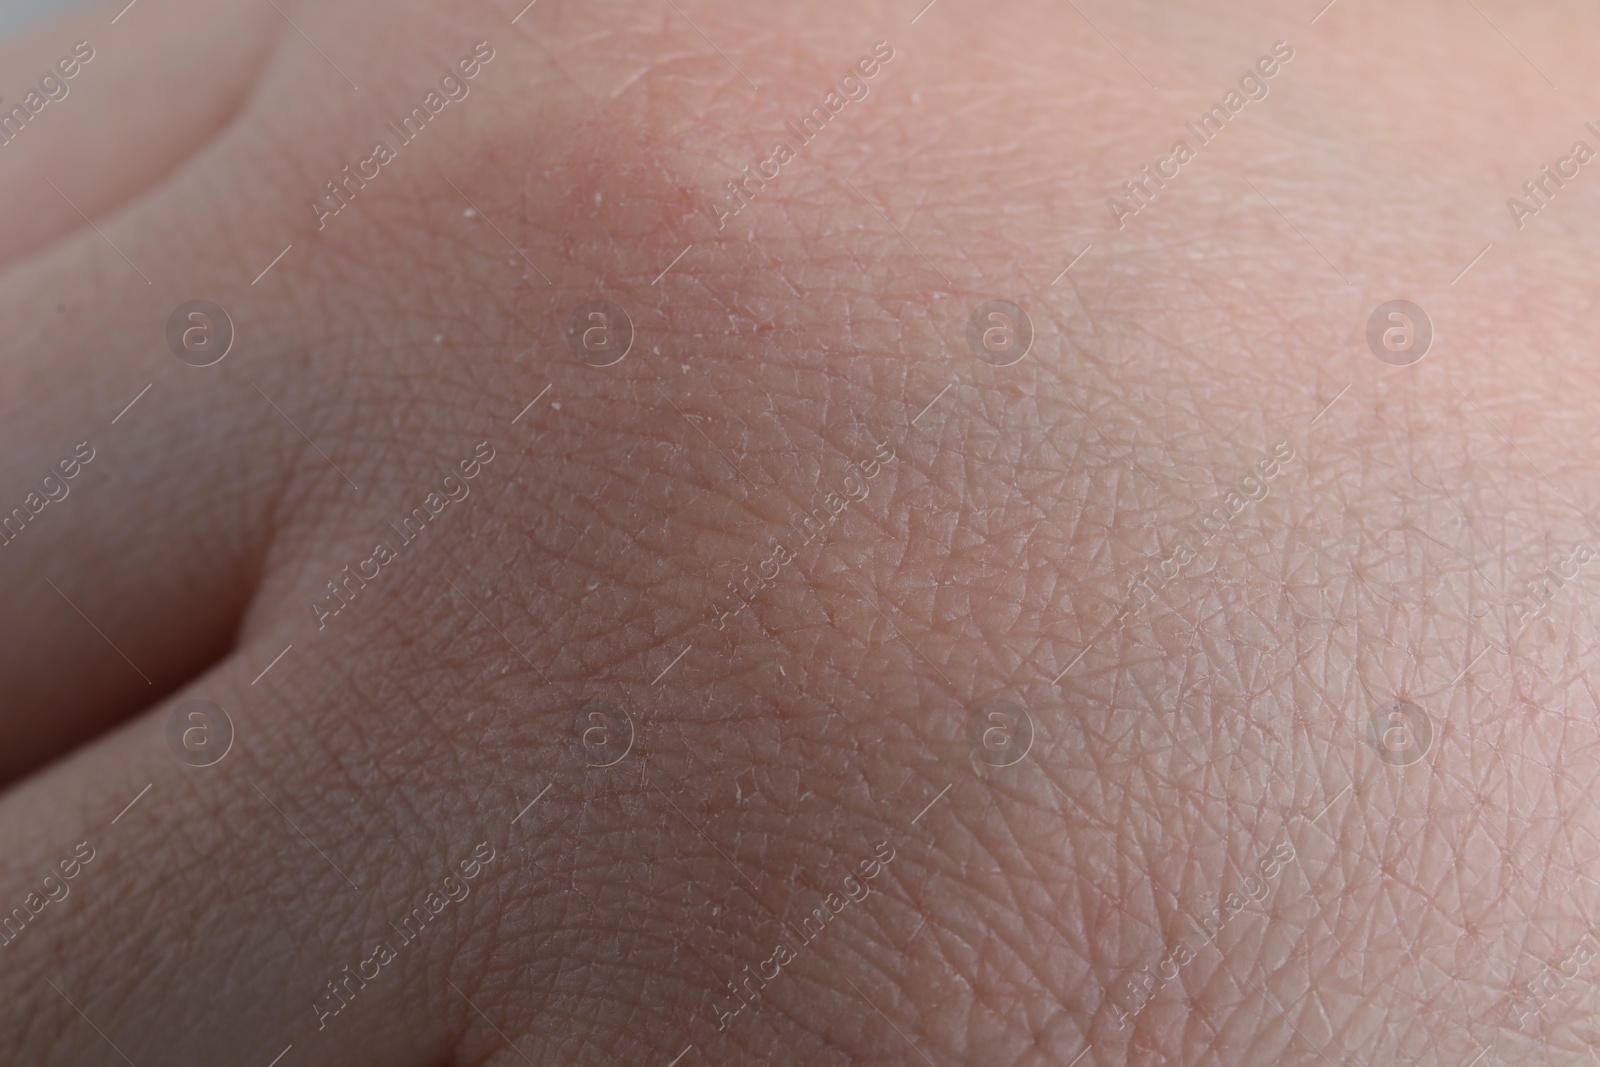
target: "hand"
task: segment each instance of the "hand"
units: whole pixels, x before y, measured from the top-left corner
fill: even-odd
[[[0,1019],[13,1062],[30,1064],[859,1063],[1581,1063],[1594,967],[1592,646],[1595,473],[1590,181],[1593,11],[1492,5],[1078,5],[619,3],[143,1],[41,29],[3,54],[5,108],[52,80],[0,153],[0,321],[8,325],[0,374],[0,633],[4,964]]]

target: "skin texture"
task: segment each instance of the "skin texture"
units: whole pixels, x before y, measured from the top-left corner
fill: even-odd
[[[83,440],[95,457],[0,555],[1,907],[20,906],[85,841],[95,857],[0,950],[0,1031],[22,1064],[284,1063],[427,1067],[518,1063],[1227,1064],[1591,1062],[1597,750],[1592,573],[1581,567],[1533,614],[1526,584],[1600,539],[1587,520],[1597,496],[1593,163],[1519,229],[1504,201],[1586,133],[1596,15],[1579,7],[1339,4],[1323,13],[1263,5],[961,5],[814,4],[470,3],[144,3],[38,31],[0,56],[7,100],[79,38],[98,50],[71,93],[0,152],[0,506],[11,508]],[[1121,229],[1105,203],[1281,40],[1294,57]],[[482,40],[495,58],[322,228],[306,203]],[[895,57],[723,227],[706,204],[882,40]],[[313,607],[483,442],[495,458],[331,618]],[[223,362],[196,369],[167,351],[167,317],[196,297],[227,308],[238,338]],[[991,298],[1024,306],[1037,335],[1026,360],[995,368],[968,351],[967,317]],[[1414,366],[1381,363],[1363,337],[1372,309],[1402,296],[1426,308],[1436,339]],[[601,297],[626,309],[636,335],[621,363],[589,367],[567,347],[573,309]],[[221,763],[189,767],[168,746],[171,711],[194,698],[226,708],[236,736]],[[1273,474],[1173,576],[1129,601],[1136,572],[1173,555],[1188,523],[1269,466]],[[1034,741],[1010,767],[975,758],[973,710],[1000,699],[1027,710]],[[1373,709],[1397,699],[1423,708],[1432,734],[1421,760],[1400,767],[1368,741]],[[439,908],[335,1016],[326,992],[433,893]],[[728,586],[775,558],[775,539],[795,552],[737,614]],[[837,515],[807,547],[790,531],[815,506]],[[745,966],[770,978],[734,1016]],[[804,946],[795,928],[820,905],[833,916]]]

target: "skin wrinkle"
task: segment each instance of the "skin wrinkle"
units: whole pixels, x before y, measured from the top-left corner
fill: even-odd
[[[155,130],[106,121],[103,115],[82,113],[79,104],[29,128],[27,139],[8,147],[6,172],[0,181],[6,213],[0,226],[6,237],[0,248],[0,265],[9,265],[79,227],[81,220],[70,204],[19,195],[21,189],[38,183],[46,157],[71,166],[73,202],[92,217],[104,219],[184,168],[238,118],[258,73],[271,62],[281,29],[267,20],[282,21],[263,3],[204,4],[205,21],[196,17],[198,4],[170,4],[164,13],[171,22],[130,26],[119,42],[124,46],[105,54],[101,21],[81,15],[57,25],[41,28],[6,46],[4,68],[15,71],[49,64],[60,54],[62,41],[84,39],[103,45],[96,53],[95,80],[78,83],[92,93],[120,83],[122,94],[148,108],[160,103],[167,122]],[[169,78],[177,55],[185,58],[184,75],[207,84],[211,92],[173,103]],[[125,162],[117,168],[94,167],[80,145],[87,141]],[[215,21],[219,17],[233,24],[235,32],[220,35],[237,49],[216,48]],[[57,176],[69,168],[58,165]]]
[[[1327,632],[1345,645],[1326,654],[1306,656],[1301,630],[1308,620],[1245,595],[1280,576],[1269,569],[1273,557],[1248,552],[1248,547],[1274,536],[1273,546],[1293,544],[1319,561],[1323,553],[1311,549],[1309,545],[1294,541],[1295,531],[1326,528],[1332,544],[1349,537],[1355,546],[1347,560],[1334,553],[1329,563],[1334,600],[1364,596],[1344,579],[1350,561],[1361,565],[1369,574],[1369,582],[1383,593],[1402,603],[1422,580],[1395,583],[1406,574],[1417,574],[1439,547],[1415,541],[1404,522],[1394,526],[1394,515],[1373,503],[1391,499],[1397,485],[1409,486],[1404,464],[1387,469],[1377,460],[1401,438],[1387,426],[1387,419],[1372,418],[1373,398],[1387,395],[1382,380],[1366,379],[1309,435],[1313,441],[1349,441],[1354,432],[1356,442],[1342,458],[1330,451],[1338,446],[1314,446],[1304,442],[1304,467],[1295,468],[1300,482],[1276,486],[1270,503],[1280,508],[1273,522],[1267,522],[1264,511],[1241,516],[1227,539],[1206,550],[1216,558],[1174,588],[1170,599],[1151,608],[1151,614],[1126,629],[1132,632],[1106,638],[1109,643],[1079,665],[1067,685],[1049,696],[1030,698],[1081,711],[1083,722],[1106,723],[1106,740],[1096,752],[1073,755],[1067,742],[1054,749],[1040,746],[1041,766],[1049,766],[1064,788],[1074,788],[1068,778],[1088,768],[1105,768],[1095,796],[1080,801],[1119,840],[1123,842],[1134,863],[1116,856],[1090,826],[1075,831],[1093,848],[1107,853],[1115,871],[1147,869],[1176,893],[1176,906],[1194,908],[1212,900],[1223,882],[1217,865],[1225,841],[1232,849],[1248,850],[1236,843],[1248,838],[1256,844],[1271,838],[1236,826],[1248,825],[1245,817],[1261,807],[1280,814],[1316,811],[1344,781],[1353,778],[1353,764],[1364,752],[1356,730],[1337,716],[1350,701],[1345,695],[1358,689],[1349,680],[1357,671],[1350,670],[1353,660],[1370,682],[1371,697],[1384,695],[1422,674],[1419,664],[1432,664],[1436,675],[1429,679],[1440,685],[1466,661],[1459,645],[1449,639],[1461,636],[1460,625],[1453,628],[1442,623],[1461,622],[1456,600],[1447,600],[1440,611],[1455,618],[1442,620],[1436,631],[1413,632],[1411,617],[1367,595],[1355,611],[1340,611],[1345,625],[1328,624]],[[1344,803],[1349,811],[1363,813],[1361,820],[1336,809],[1325,817],[1341,826],[1365,826],[1370,819],[1373,840],[1366,842],[1366,855],[1357,854],[1349,859],[1354,898],[1346,904],[1340,896],[1342,872],[1314,866],[1323,855],[1308,855],[1305,862],[1309,871],[1316,870],[1315,902],[1310,891],[1294,905],[1309,909],[1312,903],[1334,911],[1322,924],[1289,939],[1287,953],[1260,953],[1235,945],[1206,980],[1199,970],[1184,969],[1184,987],[1210,996],[1203,1009],[1183,1004],[1176,994],[1147,1010],[1174,1010],[1140,1031],[1139,1040],[1153,1055],[1171,1053],[1193,1028],[1204,1025],[1196,1020],[1217,1020],[1218,1030],[1236,1019],[1240,1036],[1256,1033],[1256,1054],[1265,1063],[1311,1054],[1272,1009],[1242,983],[1241,975],[1265,982],[1262,971],[1251,969],[1256,961],[1289,960],[1286,987],[1269,986],[1278,1002],[1290,1006],[1291,1017],[1320,1045],[1336,1032],[1346,1043],[1340,1053],[1355,1058],[1376,1058],[1388,1047],[1379,1035],[1408,1033],[1398,1015],[1429,993],[1428,983],[1420,981],[1421,967],[1395,962],[1396,975],[1387,975],[1388,952],[1376,951],[1357,965],[1365,972],[1362,981],[1349,981],[1347,990],[1359,990],[1374,1001],[1371,1009],[1330,1002],[1323,1011],[1325,1023],[1320,1029],[1303,1020],[1299,985],[1314,985],[1306,977],[1320,973],[1305,962],[1317,958],[1309,951],[1319,939],[1338,946],[1370,943],[1381,948],[1395,926],[1415,927],[1425,935],[1406,942],[1409,950],[1431,960],[1429,950],[1452,939],[1450,926],[1459,921],[1440,908],[1435,914],[1415,897],[1419,888],[1432,891],[1424,872],[1438,870],[1437,862],[1424,864],[1420,856],[1409,856],[1396,844],[1402,832],[1391,829],[1393,814],[1385,805],[1405,801],[1405,819],[1410,820],[1412,841],[1429,825],[1428,816],[1439,818],[1442,799],[1409,797],[1386,777],[1364,776]],[[564,622],[566,629],[529,626],[529,635],[537,637],[540,649],[558,649],[565,637],[585,650],[572,652],[568,662],[592,663],[621,677],[632,678],[641,651],[658,655],[656,637],[661,632],[681,632],[682,621],[671,614],[696,607],[687,597],[676,603],[666,597],[667,589],[653,576],[647,582],[639,579],[657,549],[669,560],[669,568],[688,581],[702,575],[706,557],[699,549],[664,551],[671,547],[670,534],[661,530],[654,540],[639,541],[630,535],[640,522],[656,523],[656,512],[669,510],[681,498],[667,491],[651,497],[649,479],[637,475],[632,482],[619,481],[616,495],[587,506],[581,500],[595,480],[593,467],[638,469],[640,451],[664,440],[690,441],[697,436],[681,425],[682,419],[669,409],[660,411],[661,424],[646,419],[631,439],[580,461],[560,452],[590,442],[604,429],[599,420],[529,449],[520,471],[532,469],[534,455],[556,470],[522,475],[529,488],[524,503],[542,502],[579,522],[593,517],[599,532],[590,543],[585,536],[573,536],[565,548],[568,561],[520,572],[520,584],[511,587],[504,594],[519,610],[542,612],[549,603],[547,590],[565,580],[554,572],[568,566],[587,575],[610,573],[618,586],[651,588],[653,607],[629,607],[624,617],[602,630],[599,610],[591,614],[590,633],[578,624],[582,600],[574,599],[575,616]],[[1120,328],[1115,321],[1123,312],[1119,297],[1095,302],[1102,309],[1098,319],[1108,320],[1105,333],[1080,350],[1088,355],[1072,364],[1061,377],[1071,387],[1084,389],[1074,399],[1116,397],[1103,422],[1101,407],[1084,406],[1112,434],[1133,435],[1131,421],[1138,412],[1178,412],[1175,420],[1183,424],[1162,429],[1162,439],[1146,447],[1173,457],[1194,456],[1180,477],[1174,475],[1172,498],[1195,504],[1210,494],[1211,471],[1228,471],[1237,454],[1248,454],[1251,444],[1237,444],[1229,436],[1264,411],[1304,411],[1306,420],[1342,385],[1341,381],[1319,382],[1314,390],[1308,380],[1280,382],[1275,388],[1265,372],[1224,362],[1222,355],[1194,342],[1187,352],[1187,373],[1180,358],[1185,352],[1151,355],[1149,335],[1135,317],[1148,305],[1135,305]],[[949,728],[959,720],[955,703],[968,695],[942,691],[947,687],[927,675],[927,665],[838,582],[833,569],[822,575],[816,591],[791,591],[795,602],[829,604],[839,615],[849,634],[831,641],[824,638],[816,643],[832,655],[818,656],[817,677],[806,682],[840,695],[841,704],[856,712],[855,722],[866,724],[875,718],[884,691],[905,686],[891,703],[888,713],[896,723],[892,736],[899,743],[916,743],[896,760],[932,756],[933,742],[930,740],[954,732]],[[948,628],[950,620],[934,619],[926,601],[899,598],[907,589],[919,588],[919,570],[928,566],[924,556],[939,557],[929,546],[954,536],[944,524],[913,525],[914,510],[938,491],[928,487],[932,465],[908,448],[904,465],[893,474],[906,484],[889,483],[896,491],[886,485],[882,513],[863,509],[862,513],[882,516],[870,529],[864,524],[852,526],[847,537],[826,551],[840,571],[854,573],[864,568],[877,580],[860,584],[875,599],[880,592],[893,594],[882,606],[936,662],[949,671],[957,654]],[[1061,559],[1084,562],[1080,570],[1062,576],[1059,601],[1040,596],[993,629],[1002,633],[1009,626],[1024,641],[1029,630],[1041,630],[1056,624],[1046,617],[1060,615],[1059,605],[1112,592],[1119,565],[1142,559],[1150,526],[1167,522],[1166,506],[1182,513],[1166,499],[1150,505],[1147,486],[1137,475],[1122,472],[1123,481],[1108,493],[1085,477],[1076,497],[1066,496],[1058,511],[1071,512],[1074,501],[1087,502],[1093,514],[1110,514],[1118,520],[1111,530],[1089,520],[1073,521],[1063,516],[1062,546],[1055,566],[1062,571]],[[350,671],[400,671],[402,679],[437,671],[434,688],[446,685],[443,662],[437,667],[406,666],[396,646],[434,630],[474,647],[464,655],[485,664],[521,661],[501,640],[480,625],[476,615],[461,606],[449,613],[438,582],[419,571],[408,578],[405,590],[398,591],[392,609],[401,619],[392,625],[378,619],[389,619],[390,611],[372,611],[359,636],[343,638],[352,654]],[[817,432],[797,431],[776,436],[771,452],[773,468],[785,466],[785,449],[810,453],[818,441],[843,440],[853,427],[842,414],[854,410],[851,405],[865,397],[873,411],[905,409],[908,418],[916,406],[907,404],[906,371],[896,368],[839,373],[810,393],[801,392],[806,387],[785,381],[783,390],[769,387],[778,374],[760,366],[728,375],[728,386],[769,402],[774,395],[796,399],[791,418],[817,426]],[[1207,741],[1220,745],[1219,729],[1204,709],[1168,727],[1164,721],[1151,723],[1152,714],[1167,719],[1175,702],[1167,696],[1185,691],[1185,685],[1207,695],[1221,712],[1258,718],[1263,724],[1289,718],[1305,707],[1304,691],[1309,689],[1322,713],[1313,718],[1283,724],[1276,735],[1282,738],[1261,769],[1275,788],[1269,800],[1225,796],[1217,784],[1183,785],[1185,773],[1204,773]],[[875,1012],[850,1013],[862,1008],[854,1003],[849,1010],[837,1009],[848,1020],[849,1034],[835,1037],[828,1014],[800,1002],[789,1022],[794,1031],[779,1027],[778,1020],[784,1017],[771,1002],[756,1016],[765,1020],[760,1031],[766,1038],[791,1037],[807,1054],[821,1050],[895,1063],[895,1056],[916,1062],[898,1037],[881,1026]],[[1126,968],[1149,957],[1148,949],[1158,946],[1163,914],[1158,905],[1139,912],[1129,911],[1124,929],[1104,935],[1110,948],[1097,954],[1086,950],[1059,970],[1058,980],[1069,987],[1093,990],[1125,973]],[[943,1000],[918,996],[915,976],[891,965],[885,953],[881,974],[897,995],[879,1003],[900,1023],[910,1026],[936,1052],[972,1047],[965,1044],[979,1010],[959,1011],[966,1001],[958,1001],[947,1022],[931,1017]],[[717,747],[719,733],[733,727],[718,719],[719,713],[749,699],[742,690],[749,683],[740,675],[721,674],[707,667],[707,673],[722,678],[722,688],[687,687],[688,696],[673,697],[692,705],[688,713],[675,708],[662,718],[681,722],[669,741],[681,749]],[[1023,962],[1003,957],[1004,944],[962,912],[959,902],[946,905],[953,914],[941,914],[941,928],[953,927],[946,936],[960,956],[957,975],[983,975],[986,980],[1007,969],[1055,965],[1058,962],[1044,955]],[[702,310],[684,314],[669,324],[667,336],[686,338],[685,347],[705,343],[718,326],[726,309],[746,308],[745,322],[756,320],[762,299],[772,295],[762,290],[742,305],[725,291],[738,281],[720,283],[724,291],[697,305]],[[1467,442],[1440,439],[1430,427],[1418,427],[1441,467],[1458,475],[1440,479],[1455,492],[1474,486],[1473,474],[1464,475],[1463,457],[1472,455],[1477,449],[1504,449],[1490,428],[1478,424]],[[502,521],[506,528],[524,529],[499,509],[511,510],[514,500],[496,501],[497,507],[475,513],[468,528],[454,532],[451,551],[434,553],[442,566],[480,564],[467,550],[473,532],[488,538]],[[1549,523],[1541,522],[1529,501],[1544,500],[1541,484],[1532,477],[1511,479],[1492,503],[1475,508],[1480,517],[1515,511],[1516,504],[1533,513],[1526,521],[1528,539],[1544,537]],[[550,748],[549,725],[530,713],[533,702],[515,702],[499,693],[481,699],[481,706],[494,713],[509,713],[533,719],[525,725],[525,736],[514,743],[519,752],[544,754]],[[960,468],[959,476],[933,475],[931,480],[953,486],[952,493],[979,495],[985,481],[1016,473],[1016,463],[1001,459],[952,465]],[[1547,948],[1528,944],[1485,947],[1484,957],[1497,961],[1484,966],[1482,983],[1496,989],[1530,955]],[[1261,676],[1277,680],[1276,687],[1249,684],[1247,673],[1233,670],[1229,658],[1234,634],[1248,634],[1249,650],[1265,656],[1276,651],[1278,664],[1274,669],[1261,668]],[[1527,804],[1518,794],[1507,792],[1495,798],[1492,808],[1506,813],[1503,826],[1494,827],[1501,838],[1508,837],[1513,826],[1509,812],[1540,818],[1550,815],[1572,817],[1558,805],[1553,811],[1547,797],[1541,807],[1536,785]],[[1538,928],[1545,920],[1537,903],[1550,897],[1536,879],[1519,886],[1510,878],[1503,894],[1530,927]],[[1081,906],[1067,890],[1051,897],[1051,891],[1036,884],[1036,875],[1020,864],[1014,874],[1016,887],[1001,885],[994,899],[1009,899],[1006,893],[1043,892],[1071,920],[1081,914]],[[513,1027],[510,1034],[535,1033],[542,1003],[555,1015],[580,1021],[587,1014],[584,1010],[568,1010],[556,997],[504,1006],[515,1017],[519,1012],[523,1028]],[[897,337],[876,358],[922,343],[935,332],[926,323],[948,321],[959,323],[963,315],[925,306],[923,322]],[[877,259],[888,260],[907,272],[925,272],[925,267],[892,234],[875,234],[869,246]],[[1294,235],[1275,231],[1262,241],[1282,239],[1284,260],[1298,268],[1292,277],[1312,278],[1324,265],[1309,251],[1289,244]],[[585,1040],[573,1038],[572,1059],[596,1055],[598,1051],[634,1049],[620,1033],[604,1032]],[[649,966],[602,974],[598,967],[587,972],[592,983],[587,989],[595,1004],[606,997],[602,977],[623,985],[639,985]],[[375,753],[374,759],[397,761],[385,748],[386,740],[403,741],[402,723],[378,724],[376,736],[357,735],[361,746]],[[1469,766],[1473,759],[1485,758],[1476,744],[1470,757],[1457,732],[1442,731],[1436,742],[1440,759],[1449,754],[1454,766]],[[708,833],[738,858],[740,842],[757,840],[756,831],[741,830],[740,819],[708,827]],[[435,321],[461,322],[463,317],[443,312],[444,299],[437,308],[422,308],[417,320],[396,333],[416,330],[420,350]],[[741,510],[743,499],[714,500],[696,514],[696,523],[716,525],[720,519],[749,513]],[[486,410],[498,411],[506,397],[499,391],[503,375],[491,385],[487,374],[479,380],[470,359],[461,379],[471,376],[469,388],[483,388]],[[416,460],[431,456],[430,448],[419,444],[394,459],[397,484],[414,485]],[[981,402],[969,406],[951,404],[960,394],[945,397],[950,411],[966,418],[992,417],[998,423],[1009,409],[999,400],[986,408]],[[1136,383],[1117,385],[1112,379],[1148,367],[1172,373],[1178,380],[1146,382],[1142,391],[1128,399],[1122,395],[1139,387]],[[1483,716],[1466,701],[1428,708],[1440,716],[1439,722],[1480,722]],[[936,855],[929,861],[930,881],[959,884],[956,857]],[[1015,661],[962,665],[963,671],[993,672],[1001,677],[983,677],[984,683],[1011,682],[1017,670]],[[685,837],[691,848],[704,849],[704,865],[694,867],[707,882],[724,875],[721,859],[705,847],[702,838]],[[1463,997],[1438,1013],[1438,1019],[1474,1018],[1483,1012],[1483,1001]],[[740,333],[736,352],[711,353],[710,362],[716,371],[705,372],[709,378],[746,358],[746,334]],[[800,847],[826,857],[835,845],[821,837],[830,824],[825,819],[799,831],[819,838],[802,842]],[[662,991],[662,1001],[644,1000],[635,1010],[659,1013],[659,1026],[666,1033],[681,1024],[670,1021],[676,1016],[664,1007],[673,994]],[[654,392],[644,387],[623,395],[621,406],[631,415],[653,406]],[[1194,648],[1198,624],[1214,639],[1204,650],[1209,656],[1183,656],[1172,663],[1163,663],[1160,657]],[[1051,1058],[1062,1063],[1076,1053],[1077,1028],[1064,1028]],[[342,735],[326,730],[319,735],[309,717],[296,724],[308,738],[302,744],[337,742]],[[625,883],[630,868],[604,857],[597,863],[597,872]],[[363,436],[357,425],[345,440],[360,454],[377,447],[377,435]],[[897,530],[918,546],[885,545],[880,555],[873,550],[873,539]],[[1418,390],[1448,404],[1460,404],[1437,377]],[[1028,586],[1041,582],[1050,565],[1049,554],[1042,552],[1023,580]],[[692,467],[673,466],[673,476],[680,485],[699,490],[703,484]],[[853,746],[841,746],[841,756],[861,752],[874,738],[865,727],[850,736]],[[1509,410],[1529,410],[1540,395],[1531,386],[1527,392],[1515,391]],[[411,706],[428,700],[429,687],[424,686],[420,697],[402,689],[389,706]],[[1235,269],[1262,270],[1261,259],[1224,261],[1217,268],[1220,274]],[[1064,663],[1082,642],[1049,643],[1064,654],[1041,658],[1043,663]],[[364,408],[376,402],[366,390],[371,388],[371,378],[352,391],[350,402]],[[1399,548],[1391,547],[1392,538],[1360,533],[1369,521],[1377,531],[1391,527],[1401,531]],[[464,1027],[482,1028],[477,1016],[464,1006],[449,1009]],[[529,930],[549,921],[532,906],[517,914]],[[1540,463],[1563,485],[1567,473],[1582,478],[1582,468],[1575,461],[1553,470]],[[1026,412],[1014,419],[1041,434],[1045,420],[1038,412]],[[817,199],[806,210],[828,213],[830,206],[847,204],[847,188],[837,200]],[[1575,601],[1558,606],[1564,626],[1582,619]],[[1151,286],[1151,304],[1182,291],[1181,285]],[[969,516],[956,530],[969,533],[982,542],[987,531]],[[722,960],[749,958],[737,933]],[[898,221],[908,205],[922,200],[909,195],[893,205],[884,205]],[[1578,648],[1546,647],[1544,654],[1577,661]],[[752,634],[745,637],[745,655],[754,661],[760,642],[768,639]],[[1103,458],[1103,471],[1118,471],[1121,461],[1110,450],[1097,452]],[[440,757],[442,781],[455,782],[462,772]],[[790,365],[808,370],[822,357],[801,352]],[[1372,873],[1374,853],[1381,855],[1393,873],[1387,878]],[[1194,425],[1196,412],[1217,411],[1219,425]],[[454,404],[441,405],[441,422],[453,422],[463,414]],[[1141,280],[1146,283],[1169,280],[1159,265],[1149,268]],[[1518,873],[1511,857],[1499,855],[1500,878]],[[1504,426],[1520,444],[1529,440],[1532,427]],[[1258,212],[1271,227],[1276,217],[1255,203],[1243,216],[1254,219]],[[837,351],[847,351],[851,332],[829,337]],[[849,300],[851,315],[874,317],[859,299]],[[308,465],[306,479],[320,485],[331,476]],[[913,235],[921,243],[938,241],[938,226]],[[382,645],[383,654],[361,656],[361,641]],[[1085,449],[1104,449],[1093,431],[1084,431]],[[482,683],[467,686],[463,702],[478,701]],[[1003,861],[999,839],[989,846],[973,846],[977,852],[993,849],[995,862]],[[871,656],[851,655],[856,643],[871,641]],[[499,273],[488,273],[483,287],[510,283]],[[321,714],[338,722],[343,708],[323,705]],[[851,208],[871,225],[876,217],[863,204]],[[1459,805],[1467,802],[1446,788],[1440,792],[1449,804]],[[779,643],[799,646],[793,631],[780,631]],[[567,399],[563,408],[570,416],[582,410],[577,399]],[[1333,282],[1321,277],[1307,290],[1319,294]],[[406,614],[425,601],[435,606],[413,619]],[[719,278],[709,271],[696,277],[705,278],[710,289],[719,287]],[[1349,974],[1329,964],[1324,972],[1343,981]],[[513,967],[514,963],[497,954],[492,963],[481,966]],[[653,818],[673,818],[673,812],[653,808],[646,809]],[[610,634],[616,642],[591,647],[597,635]],[[1275,930],[1291,925],[1292,915],[1275,917]],[[713,453],[703,453],[709,472],[721,461]],[[1447,850],[1451,840],[1440,833],[1433,847]],[[761,529],[754,528],[753,533],[728,537],[735,544],[745,535],[754,543]],[[962,260],[953,254],[948,262],[930,248],[938,263],[959,264]],[[802,742],[808,723],[793,722],[796,734]],[[1042,804],[1057,804],[1047,787],[1040,794]],[[1554,376],[1541,385],[1546,394],[1562,380]],[[559,320],[563,308],[553,301],[549,319]],[[537,663],[549,660],[538,655],[532,642],[524,644]],[[784,301],[793,299],[784,287],[772,284],[771,293],[782,293]],[[1374,644],[1393,644],[1393,653],[1373,651]],[[691,321],[702,312],[709,323],[700,329]],[[798,766],[811,762],[801,749],[794,757]],[[1070,409],[1060,414],[1061,423],[1079,418]],[[1536,851],[1545,842],[1533,834],[1526,835]],[[1497,841],[1489,845],[1491,858],[1506,847]],[[399,300],[384,301],[387,314],[399,308]],[[736,76],[722,72],[725,85],[736,87]],[[1481,670],[1472,677],[1487,684],[1490,671]],[[1518,700],[1502,701],[1500,707],[1524,708]],[[760,1055],[753,1035],[748,1046],[750,1056]],[[1460,368],[1471,354],[1459,354],[1453,367]],[[496,581],[499,576],[489,567],[483,581]],[[1547,558],[1541,551],[1525,553],[1529,560]],[[663,869],[653,862],[641,868],[652,873]],[[862,983],[876,998],[881,986]],[[442,373],[429,367],[418,380]],[[997,425],[994,432],[1015,431],[1015,426]],[[1441,812],[1453,829],[1461,821]],[[491,264],[487,258],[472,267],[481,271]],[[611,553],[624,561],[620,566],[605,559]],[[431,652],[438,642],[422,642],[420,647]],[[431,795],[419,795],[418,807],[429,803]],[[317,562],[323,562],[323,548],[311,553]],[[1266,642],[1275,635],[1284,643],[1269,647]],[[830,997],[817,996],[810,1003],[830,1003]],[[781,618],[790,607],[788,600],[776,612]],[[1049,380],[1043,372],[1023,381]],[[465,626],[480,626],[473,635],[462,632]],[[819,991],[850,996],[848,989]],[[1037,478],[1042,482],[1056,476],[1044,471]],[[708,70],[721,61],[707,55]],[[1432,360],[1419,368],[1425,374],[1433,369]],[[1050,269],[1034,272],[1040,278],[1052,276]],[[853,797],[849,812],[863,810]],[[1240,1046],[1224,1045],[1231,1057]],[[798,334],[803,323],[796,321],[790,328]],[[1101,798],[1116,795],[1116,803],[1105,803]],[[1485,833],[1467,825],[1461,832]],[[919,391],[918,396],[930,396],[936,389]],[[693,1000],[676,1007],[692,1010]],[[1050,232],[1072,232],[1070,225]],[[1380,910],[1374,900],[1390,901]],[[673,462],[672,456],[648,462]],[[491,618],[501,618],[485,603]],[[840,446],[836,459],[849,454]],[[640,1017],[624,1015],[631,1025]],[[945,338],[939,350],[953,346]],[[895,603],[908,609],[904,614],[896,610]],[[752,944],[759,941],[759,931],[751,936]],[[656,758],[673,758],[669,750]],[[1321,243],[1324,230],[1313,235]],[[1341,427],[1339,435],[1325,427]],[[1241,238],[1241,243],[1252,244],[1253,238]],[[960,356],[959,337],[953,349]],[[383,217],[379,208],[368,214]],[[629,862],[641,862],[633,852]],[[939,218],[937,207],[928,217]],[[870,974],[865,968],[850,973]],[[916,477],[908,469],[917,464]],[[236,853],[235,860],[251,859]],[[1321,723],[1314,731],[1307,724]],[[1516,824],[1519,837],[1525,828]],[[1297,451],[1304,439],[1296,438]],[[1003,996],[1003,992],[991,992],[990,996]]]

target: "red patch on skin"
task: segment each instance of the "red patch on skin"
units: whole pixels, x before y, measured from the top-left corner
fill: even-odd
[[[669,215],[669,221],[681,224],[695,216],[705,214],[703,194],[682,184],[673,186],[670,194],[663,204],[665,214]]]
[[[575,131],[575,143],[540,183],[539,193],[554,194],[543,209],[530,209],[543,216],[539,227],[559,237],[564,255],[606,285],[634,275],[644,284],[688,244],[711,233],[702,196],[674,170],[663,147],[645,136],[622,145],[586,129]]]

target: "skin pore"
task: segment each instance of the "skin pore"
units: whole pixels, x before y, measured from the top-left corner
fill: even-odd
[[[25,80],[85,39],[96,58],[1,156],[0,500],[21,500],[82,441],[95,458],[1,549],[0,901],[24,902],[86,840],[95,860],[0,949],[0,1027],[17,1062],[338,1064],[691,1063],[1053,1064],[1585,1063],[1592,1045],[1596,754],[1592,572],[1575,564],[1597,485],[1592,168],[1522,218],[1505,205],[1588,134],[1595,13],[1583,8],[1257,4],[981,5],[652,3],[201,3],[152,1],[36,31],[0,61]],[[328,186],[484,42],[494,57],[334,214]],[[1107,206],[1266,57],[1294,52],[1131,214]],[[197,298],[226,309],[236,341],[222,362],[196,368],[167,349],[168,317]],[[1383,362],[1365,338],[1372,309],[1399,298],[1424,308],[1435,337],[1420,363]],[[1034,329],[1027,357],[1001,366],[968,348],[972,311],[993,299],[1023,307]],[[227,712],[232,745],[217,763],[183,759],[194,699]],[[606,330],[632,330],[624,358],[579,358],[601,301]],[[430,517],[391,559],[375,551],[419,505]],[[804,146],[787,127],[819,105],[829,120]],[[469,895],[441,888],[478,855]]]

